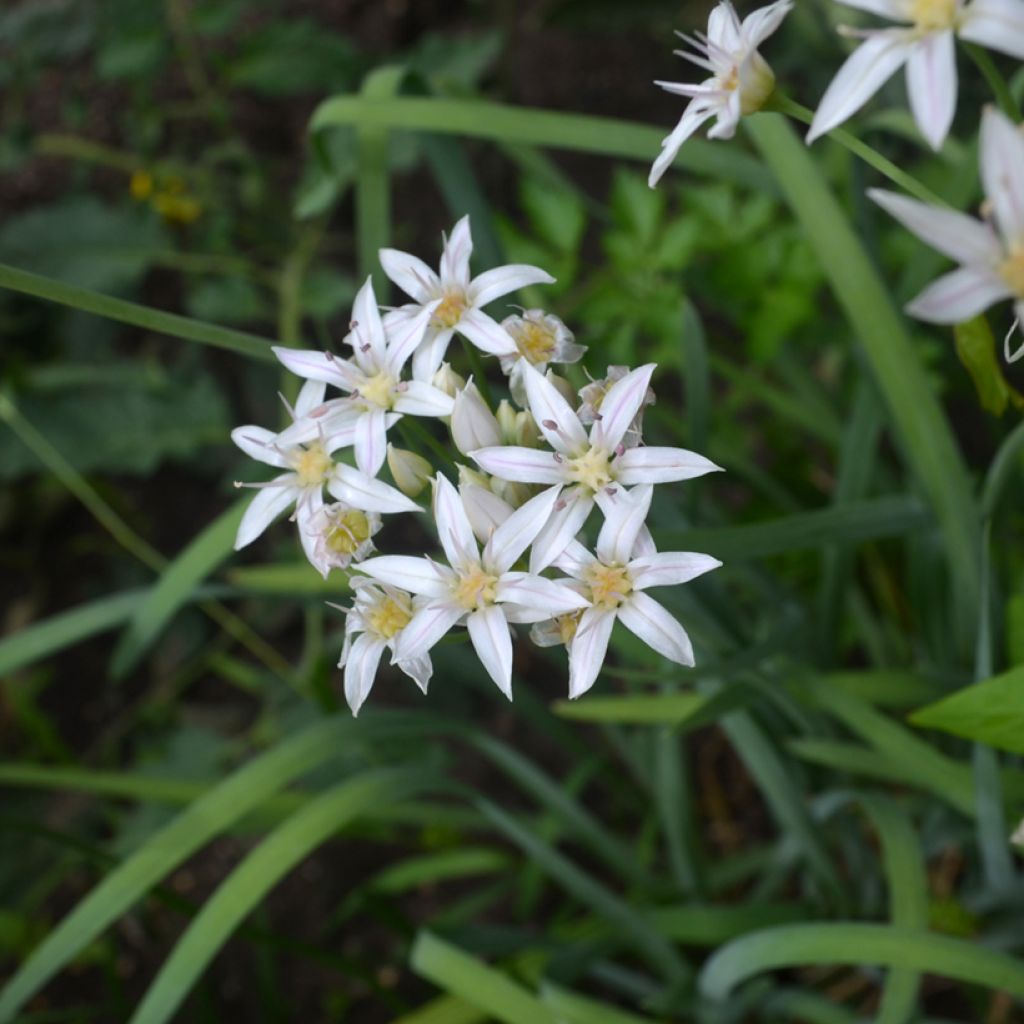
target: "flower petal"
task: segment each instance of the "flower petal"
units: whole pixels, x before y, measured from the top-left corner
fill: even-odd
[[[591,432],[591,444],[611,452],[620,444],[626,431],[643,405],[656,364],[652,363],[639,367],[611,385],[602,401]]]
[[[1024,7],[1019,0],[972,0],[963,11],[958,34],[963,39],[1006,54],[1024,61]]]
[[[441,259],[440,272],[442,287],[454,284],[467,290],[470,282],[469,263],[473,249],[469,215],[465,215],[455,225],[450,236],[446,240]]]
[[[496,529],[487,542],[483,552],[482,561],[486,571],[499,575],[507,572],[529,546],[547,522],[562,491],[561,485],[555,485],[533,497],[516,510]]]
[[[440,330],[428,328],[427,332],[413,356],[412,374],[414,379],[420,381],[430,382],[442,364],[454,331],[451,327]]]
[[[793,0],[777,0],[777,2],[755,10],[744,19],[740,31],[743,40],[749,48],[755,49],[775,32],[792,9],[794,5]]]
[[[357,716],[372,687],[381,656],[386,646],[386,642],[364,633],[353,642],[349,650],[344,672],[344,689],[346,699],[354,716]]]
[[[712,9],[709,15],[707,35],[708,39],[714,46],[716,50],[723,50],[729,53],[735,52],[741,48],[741,34],[742,26],[734,6],[729,0],[723,0]]]
[[[493,533],[514,511],[513,506],[491,491],[476,484],[464,483],[459,486],[462,502],[479,543],[486,544]]]
[[[882,30],[867,38],[848,58],[832,81],[820,102],[807,137],[808,144],[843,123],[863,106],[909,57],[917,43],[914,35],[907,29]]]
[[[510,627],[500,607],[496,605],[490,605],[468,615],[466,623],[472,643],[483,666],[504,695],[512,701],[511,683],[513,653]]]
[[[925,289],[906,306],[907,313],[922,320],[943,324],[955,324],[973,318],[994,303],[1012,295],[1009,285],[993,270],[983,267],[964,267],[940,277]]]
[[[531,366],[524,363],[522,373],[532,415],[550,445],[558,452],[571,455],[589,447],[588,436],[578,416],[552,382]]]
[[[385,410],[381,408],[372,408],[365,411],[354,423],[354,442],[356,463],[360,470],[372,477],[376,476],[384,462],[387,444],[386,435],[387,428]]]
[[[622,499],[613,503],[599,502],[605,514],[605,519],[599,534],[596,547],[598,558],[606,564],[624,565],[629,562],[640,530],[644,524],[649,511],[653,492],[652,485],[645,485],[625,494]]]
[[[317,533],[315,519],[324,505],[322,487],[304,487],[297,502],[294,517],[299,534],[300,544],[309,563],[325,576],[322,560],[317,558]]]
[[[460,333],[475,346],[485,353],[493,355],[505,355],[516,351],[515,342],[508,333],[492,318],[478,309],[467,309],[462,315],[455,328]]]
[[[394,513],[416,511],[421,511],[419,507],[395,488],[352,467],[340,463],[335,466],[334,475],[328,482],[328,490],[338,500],[364,511],[383,513]]]
[[[685,630],[664,607],[643,592],[634,592],[619,606],[618,617],[626,627],[655,651],[671,661],[686,666],[694,666],[692,646]]]
[[[652,166],[648,180],[649,187],[654,188],[669,167],[674,161],[681,147],[699,128],[707,120],[714,114],[718,105],[717,101],[708,101],[694,100],[686,108],[673,131],[662,140],[660,153]]]
[[[484,472],[511,482],[547,484],[561,483],[565,478],[564,467],[557,462],[553,452],[516,446],[498,446],[478,450],[469,454]]]
[[[539,618],[529,621],[538,621],[588,607],[590,603],[585,597],[564,584],[535,574],[520,572],[508,572],[503,575],[498,583],[496,601],[516,604],[538,614]]]
[[[998,238],[987,224],[962,213],[930,205],[899,194],[879,189],[868,189],[868,196],[887,212],[929,245],[945,255],[961,263],[970,264],[975,263],[992,264],[1000,258],[1002,250]]]
[[[439,473],[435,479],[433,499],[433,513],[439,539],[451,566],[457,569],[475,565],[479,560],[479,549],[470,523],[457,489],[443,476]]]
[[[464,609],[445,599],[432,601],[417,611],[409,622],[398,635],[393,647],[392,663],[399,665],[424,656],[458,621],[464,615]]]
[[[394,408],[397,412],[410,415],[434,417],[443,417],[452,415],[453,399],[436,387],[420,380],[403,382],[402,389],[394,400]]]
[[[617,616],[614,611],[589,608],[583,613],[569,649],[570,676],[569,683],[569,699],[576,699],[592,687],[605,661],[609,639]]]
[[[294,413],[296,419],[309,415],[314,409],[323,404],[326,386],[324,381],[307,380],[300,390],[294,405]]]
[[[909,22],[913,21],[912,12],[913,0],[837,0],[846,6],[868,12],[890,20]]]
[[[928,34],[923,38],[910,54],[907,64],[907,85],[910,105],[919,129],[933,150],[940,150],[948,134],[956,108],[957,94],[957,74],[954,32],[950,30]]]
[[[987,107],[982,115],[980,164],[982,179],[986,196],[993,206],[994,216],[1004,240],[1011,245],[1024,243],[1024,135],[1006,115],[992,107]]]
[[[350,333],[345,340],[364,357],[370,357],[370,363],[375,367],[383,367],[386,354],[386,336],[374,292],[372,278],[368,276],[362,287],[358,291],[354,300]]]
[[[639,484],[672,482],[695,478],[711,472],[721,471],[721,468],[697,453],[680,448],[646,446],[628,449],[613,462],[617,481],[624,486]]]
[[[280,476],[266,486],[261,487],[243,515],[239,525],[234,546],[235,550],[239,550],[252,542],[263,533],[276,518],[295,503],[301,493],[295,474],[289,473]]]
[[[252,458],[262,463],[278,468],[285,468],[288,464],[274,444],[278,439],[278,435],[268,429],[253,425],[246,425],[234,429],[231,433],[231,440],[244,452]]]
[[[427,303],[440,293],[440,280],[435,272],[419,258],[411,254],[391,248],[381,248],[379,252],[380,263],[387,277],[418,303]]]
[[[299,350],[275,345],[273,352],[282,364],[293,373],[306,379],[320,381],[340,388],[346,391],[351,391],[357,388],[362,376],[351,362],[335,355],[314,350]]]
[[[629,563],[629,570],[635,592],[655,587],[680,585],[722,565],[721,561],[707,554],[686,552],[665,552],[642,556]]]
[[[556,503],[554,510],[533,542],[529,565],[531,573],[539,573],[558,558],[582,528],[594,505],[594,499],[580,488],[562,490],[562,500]]]
[[[556,281],[549,273],[537,267],[523,264],[514,264],[495,268],[482,273],[471,282],[469,290],[469,297],[474,307],[483,307],[498,298],[534,284],[552,284]]]
[[[558,557],[552,562],[552,566],[562,570],[578,580],[584,579],[587,570],[597,561],[594,555],[582,544],[576,540],[572,540]]]
[[[387,348],[384,363],[385,367],[390,374],[397,378],[408,360],[423,342],[433,314],[440,300],[435,300],[430,302],[416,315],[401,319],[393,318],[386,323]]]
[[[432,598],[444,598],[449,592],[454,576],[427,558],[397,555],[385,555],[364,560],[353,568],[383,583],[403,589],[411,593]]]

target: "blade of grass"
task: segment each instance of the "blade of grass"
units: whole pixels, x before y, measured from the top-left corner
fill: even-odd
[[[639,1016],[615,1007],[605,1005],[545,980],[540,987],[540,997],[545,1006],[549,1007],[561,1024],[656,1024],[653,1018]]]
[[[489,1018],[487,1014],[476,1007],[456,997],[443,996],[435,999],[413,1012],[395,1020],[391,1024],[484,1024]]]
[[[797,903],[780,903],[768,904],[746,903],[742,905],[688,904],[658,908],[649,915],[653,927],[672,940],[686,945],[713,948],[749,932],[772,926],[803,921],[808,915],[808,907]]]

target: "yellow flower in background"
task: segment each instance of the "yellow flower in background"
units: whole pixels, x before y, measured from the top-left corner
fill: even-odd
[[[198,199],[190,193],[187,182],[180,175],[155,176],[153,172],[140,168],[132,173],[129,184],[129,191],[135,201],[146,202],[168,223],[187,225],[197,220],[202,215],[202,205]]]

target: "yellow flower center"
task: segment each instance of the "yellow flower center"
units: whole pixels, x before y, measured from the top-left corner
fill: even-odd
[[[388,410],[392,408],[394,400],[394,389],[397,382],[392,376],[383,371],[365,379],[358,389],[360,397],[367,402],[382,409]]]
[[[585,582],[589,585],[593,606],[603,610],[613,610],[632,592],[633,586],[627,567],[621,566],[609,566],[602,563],[596,563],[585,572]]]
[[[955,24],[958,5],[956,0],[913,0],[910,12],[910,16],[919,32],[932,32],[952,28]]]
[[[390,640],[409,623],[412,617],[412,609],[407,603],[398,601],[390,597],[384,597],[366,617],[367,622],[371,630],[384,640]]]
[[[478,565],[460,577],[454,586],[453,595],[455,600],[467,610],[472,611],[495,602],[498,579],[488,574]]]
[[[350,509],[333,519],[330,527],[325,535],[326,544],[333,552],[344,555],[353,555],[370,536],[370,522],[365,513],[357,509]]]
[[[302,486],[311,486],[323,482],[334,464],[333,459],[325,451],[320,442],[315,442],[302,450],[294,462],[294,468]]]
[[[567,477],[569,481],[580,484],[594,492],[598,491],[609,485],[613,479],[611,472],[609,453],[601,448],[590,448],[580,456],[566,460]]]
[[[453,290],[446,293],[440,305],[435,309],[432,320],[435,327],[452,328],[458,324],[468,305],[468,298],[462,290]]]
[[[1009,256],[1000,264],[999,272],[1010,288],[1017,297],[1024,298],[1024,245],[1018,245],[1011,248]]]
[[[577,611],[568,613],[559,617],[555,620],[558,628],[561,641],[567,648],[574,639],[583,613],[582,609]]]
[[[542,324],[527,320],[515,330],[514,336],[517,348],[523,357],[532,364],[544,363],[550,360],[555,348],[555,339],[552,331]]]

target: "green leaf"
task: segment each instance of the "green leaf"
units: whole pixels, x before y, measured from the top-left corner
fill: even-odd
[[[250,500],[248,497],[237,502],[198,534],[189,544],[163,571],[157,583],[134,613],[112,656],[111,673],[115,679],[121,679],[131,671],[177,612],[185,605],[201,582],[232,553],[238,525]]]
[[[714,1001],[726,1000],[738,984],[764,971],[800,966],[846,964],[862,966],[872,964],[940,975],[1006,992],[1020,998],[1024,997],[1024,962],[1010,955],[975,943],[907,928],[857,923],[836,923],[782,926],[754,933],[736,940],[713,955],[702,970],[699,981],[701,993]]]
[[[323,721],[293,736],[235,772],[195,802],[107,876],[54,929],[0,991],[0,1021],[13,1017],[25,1002],[106,928],[144,895],[158,881],[206,843],[314,766],[340,754],[344,748],[342,738],[350,727],[349,721]]]
[[[476,1007],[456,997],[442,996],[430,1001],[419,1009],[394,1020],[391,1024],[484,1024],[488,1019],[487,1014]]]
[[[1024,400],[1007,382],[997,354],[996,343],[986,317],[982,315],[972,320],[954,325],[954,335],[957,353],[962,363],[971,375],[982,408],[998,417],[1002,415],[1012,397],[1015,405],[1021,404]]]
[[[748,932],[772,926],[805,920],[808,915],[807,907],[798,903],[780,904],[745,903],[741,905],[713,905],[689,904],[659,908],[649,915],[652,926],[668,938],[682,944],[713,948]]]
[[[209,278],[191,289],[187,296],[187,308],[189,313],[197,319],[226,324],[243,324],[265,319],[270,311],[271,307],[265,296],[254,284],[243,278]]]
[[[560,1024],[656,1024],[653,1018],[641,1017],[618,1008],[602,1004],[592,999],[545,981],[540,988],[540,1000],[555,1014]]]
[[[385,869],[373,878],[369,884],[372,890],[394,894],[452,879],[491,874],[509,870],[510,858],[506,852],[485,847],[472,847],[468,846],[405,859]]]
[[[881,707],[905,708],[928,699],[935,691],[936,685],[920,674],[907,671],[885,669],[829,673],[822,677],[822,684],[831,689],[838,689],[867,703]]]
[[[348,587],[344,579],[336,573],[325,579],[306,561],[299,563],[282,563],[234,567],[226,575],[231,584],[241,589],[264,595],[329,596],[340,597],[348,593]]]
[[[161,1024],[171,1018],[224,942],[276,883],[319,845],[375,804],[382,801],[393,802],[417,789],[410,775],[390,771],[362,775],[338,784],[310,801],[276,829],[254,849],[205,902],[163,965],[131,1019],[131,1024]]]
[[[1018,666],[1010,671],[964,688],[941,700],[915,711],[909,719],[915,726],[937,729],[1015,753],[1024,753],[1024,666]]]

